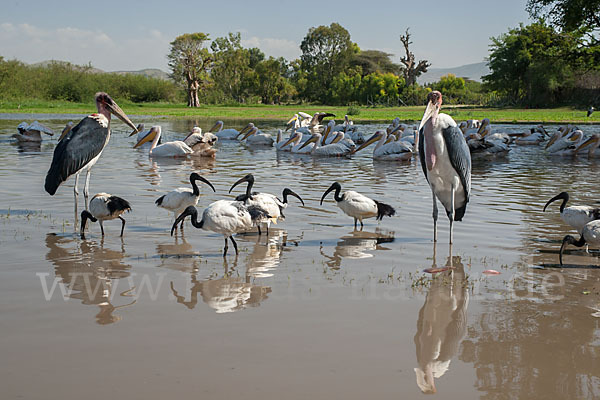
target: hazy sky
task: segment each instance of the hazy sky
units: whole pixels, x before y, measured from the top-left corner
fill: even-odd
[[[383,1],[379,2],[340,0],[269,1],[261,0],[235,1],[230,0],[192,1],[147,0],[142,2],[104,0],[92,2],[67,0],[26,1],[20,0],[3,0],[0,15],[0,55],[8,59],[16,58],[29,63],[52,59],[71,61],[80,64],[91,62],[93,66],[107,71],[152,68],[168,69],[166,57],[170,42],[179,34],[190,32],[206,32],[213,38],[224,36],[229,32],[241,32],[244,46],[258,47],[268,55],[294,59],[300,55],[299,45],[310,27],[338,22],[350,32],[352,40],[363,49],[379,49],[394,54],[397,61],[403,50],[398,37],[407,27],[411,28],[414,52],[418,59],[427,59],[436,67],[452,67],[481,61],[486,57],[491,36],[496,36],[529,19],[524,9],[526,0]]]

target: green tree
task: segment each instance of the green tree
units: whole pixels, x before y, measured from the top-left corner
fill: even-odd
[[[398,75],[402,72],[402,67],[399,65],[392,62],[390,58],[392,54],[377,50],[364,50],[354,54],[351,60],[350,65],[361,68],[362,72],[362,76],[377,72],[384,73],[392,73]]]
[[[282,71],[286,71],[285,60],[281,59],[271,58],[258,63],[255,70],[258,78],[258,82],[256,94],[259,95],[263,104],[268,104],[279,103],[285,99],[289,99],[294,93],[293,87],[288,80],[282,75]]]
[[[542,18],[565,31],[573,31],[581,29],[588,31],[596,31],[600,30],[600,0],[528,0],[526,9],[532,18]],[[595,38],[594,42],[598,42],[597,38]]]
[[[489,62],[491,73],[483,77],[487,89],[495,91],[513,101],[532,106],[552,104],[564,99],[562,95],[563,90],[573,84],[574,73],[578,66],[585,64],[582,59],[572,57],[581,43],[581,35],[573,33],[559,33],[541,21],[527,26],[522,25],[492,40]]]
[[[313,27],[309,29],[308,33],[303,40],[300,47],[302,52],[301,61],[302,78],[307,80],[309,84],[302,88],[306,98],[323,102],[327,102],[329,92],[328,88],[337,74],[346,70],[352,56],[357,48],[351,41],[350,35],[347,30],[337,23],[333,23],[329,26],[325,26]]]
[[[211,77],[217,90],[221,91],[226,99],[231,99],[238,102],[244,102],[248,94],[249,83],[253,80],[253,75],[251,71],[251,54],[253,54],[256,60],[259,53],[255,51],[251,52],[247,49],[243,48],[241,44],[241,37],[240,33],[229,33],[227,37],[216,38],[211,45],[215,61],[211,73]]]
[[[185,34],[178,36],[174,41],[170,43],[171,47],[170,53],[167,57],[169,61],[169,66],[172,72],[171,77],[177,82],[186,84],[188,103],[188,107],[198,107],[200,103],[198,96],[198,92],[207,82],[209,77],[208,72],[212,63],[212,57],[208,50],[204,46],[205,42],[209,40],[209,36],[203,32]]]

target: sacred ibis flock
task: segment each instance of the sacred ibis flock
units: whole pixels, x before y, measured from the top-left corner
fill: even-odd
[[[544,126],[538,125],[525,132],[494,132],[489,119],[461,121],[458,125],[450,115],[441,113],[442,95],[438,90],[428,93],[426,109],[418,126],[408,126],[396,117],[388,127],[368,135],[346,115],[342,124],[326,119],[336,115],[320,112],[313,115],[297,112],[274,137],[250,122],[241,130],[226,128],[221,120],[206,132],[195,126],[182,140],[161,141],[162,127],[157,124],[144,131],[144,124],[135,125],[108,94],[101,92],[95,95],[97,112],[85,117],[78,124],[68,123],[58,140],[45,180],[45,190],[52,196],[69,177],[74,176],[75,211],[77,216],[78,180],[80,172],[86,171],[84,191],[86,209],[81,214],[80,236],[84,239],[87,221],[98,222],[104,236],[104,221],[118,219],[122,220],[121,237],[125,226],[123,214],[132,208],[127,200],[105,193],[98,193],[88,202],[91,169],[101,156],[111,137],[111,114],[133,129],[130,136],[137,135],[135,149],[146,149],[150,158],[217,157],[221,141],[235,141],[249,148],[275,148],[277,152],[297,153],[302,157],[350,157],[374,144],[372,159],[381,161],[400,162],[418,159],[422,169],[424,181],[429,185],[432,197],[433,241],[437,241],[438,201],[443,206],[450,224],[448,242],[453,243],[453,222],[464,220],[471,195],[471,179],[472,159],[483,157],[505,157],[513,146],[539,146],[549,156],[575,156],[600,157],[600,134],[587,135],[576,126],[568,125],[549,133]],[[229,240],[238,254],[238,250],[234,235],[256,229],[261,235],[263,226],[268,237],[270,224],[284,221],[289,196],[295,197],[303,207],[306,203],[299,194],[287,187],[282,190],[281,198],[274,194],[251,191],[256,180],[252,174],[247,174],[232,185],[229,192],[242,183],[247,183],[246,191],[233,199],[220,199],[205,206],[200,218],[196,206],[200,198],[200,189],[196,182],[201,181],[217,192],[212,183],[197,173],[190,171],[190,187],[178,187],[155,200],[156,206],[175,214],[170,235],[189,216],[194,227],[224,235],[223,256],[227,254]],[[579,235],[579,240],[569,234],[564,238],[559,253],[561,265],[565,246],[600,245],[600,208],[591,206],[566,206],[570,196],[563,192],[548,201],[543,210],[556,200],[561,200],[560,215]],[[331,191],[338,207],[354,220],[354,228],[366,218],[380,219],[396,215],[395,207],[352,190],[343,192],[339,183],[334,181],[325,191],[320,200],[320,207]],[[53,135],[53,131],[38,122],[19,124],[13,137],[20,142],[41,142],[43,135]]]

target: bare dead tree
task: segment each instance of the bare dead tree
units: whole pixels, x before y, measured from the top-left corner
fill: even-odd
[[[409,50],[409,46],[413,43],[410,40],[409,28],[407,28],[405,34],[400,36],[400,40],[403,45],[405,50],[406,56],[401,58],[401,62],[403,63],[405,67],[403,71],[404,78],[407,85],[412,85],[416,83],[417,77],[426,72],[431,65],[427,60],[421,60],[417,63],[415,60],[415,55]]]

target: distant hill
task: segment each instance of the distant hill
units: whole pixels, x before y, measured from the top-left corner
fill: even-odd
[[[139,75],[166,80],[170,80],[169,74],[159,69],[148,68],[136,71],[113,71],[107,73],[113,73],[121,75],[125,75],[130,74]],[[47,60],[29,65],[33,65],[31,66],[47,67],[51,64],[71,64],[76,67],[86,68],[85,66],[81,66],[64,61],[54,60]],[[89,71],[92,73],[105,73],[107,72],[92,66]]]
[[[169,74],[159,69],[141,69],[143,70],[135,71],[113,71],[112,73],[123,75],[132,74],[137,75],[141,75],[153,78],[156,78],[164,80],[168,80],[170,79]]]
[[[489,67],[488,67],[486,62],[481,62],[479,63],[469,64],[451,68],[430,68],[427,73],[422,74],[417,80],[419,84],[423,84],[437,82],[443,76],[449,73],[451,73],[459,77],[468,78],[475,81],[482,82],[481,77],[490,73]]]

